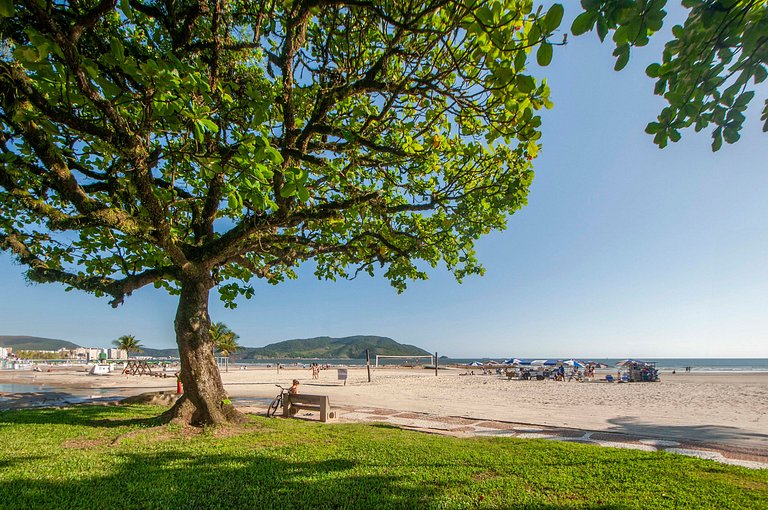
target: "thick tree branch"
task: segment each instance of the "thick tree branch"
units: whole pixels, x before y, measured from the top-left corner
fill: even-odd
[[[124,302],[124,299],[137,289],[164,279],[177,277],[175,270],[170,267],[157,268],[149,269],[141,273],[129,275],[121,279],[115,279],[106,277],[88,276],[73,273],[51,266],[31,251],[23,241],[23,235],[17,232],[12,232],[8,234],[0,234],[0,249],[12,251],[21,263],[29,267],[27,275],[30,280],[39,283],[47,283],[58,282],[87,292],[112,296],[111,306],[116,307]]]

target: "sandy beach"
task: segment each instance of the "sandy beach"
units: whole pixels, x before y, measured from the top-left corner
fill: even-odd
[[[376,408],[522,423],[719,443],[748,448],[768,449],[768,373],[711,373],[665,374],[659,383],[632,383],[525,381],[509,380],[496,375],[459,375],[466,371],[459,369],[442,369],[437,377],[433,370],[395,368],[373,369],[373,382],[367,383],[366,368],[350,368],[346,386],[338,380],[336,369],[322,370],[319,380],[312,380],[310,369],[284,368],[278,374],[275,368],[249,368],[245,370],[233,369],[221,374],[229,395],[234,399],[271,398],[277,393],[276,383],[288,387],[292,378],[300,379],[303,393],[328,395],[333,405]],[[62,394],[87,395],[133,395],[149,391],[176,390],[175,378],[124,375],[90,376],[81,368],[55,370],[51,372],[0,371],[0,384],[39,385],[58,388]],[[10,395],[6,392],[0,399],[8,407]]]

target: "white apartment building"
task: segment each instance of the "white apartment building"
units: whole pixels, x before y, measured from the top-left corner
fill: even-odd
[[[108,348],[107,355],[108,359],[115,360],[128,360],[128,355],[127,351],[123,349],[113,348]]]

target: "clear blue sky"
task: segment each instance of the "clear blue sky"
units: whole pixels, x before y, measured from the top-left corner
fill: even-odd
[[[759,110],[766,95],[764,87],[752,103],[741,141],[712,154],[709,133],[685,132],[682,141],[660,151],[643,131],[646,123],[654,118],[663,103],[652,94],[653,82],[643,74],[647,64],[659,58],[663,36],[633,56],[627,69],[614,73],[610,45],[600,45],[592,33],[556,50],[552,65],[538,74],[548,78],[556,108],[544,114],[543,152],[535,162],[536,176],[527,207],[509,219],[509,229],[481,239],[477,251],[488,271],[485,277],[467,279],[461,286],[445,270],[434,270],[429,281],[413,283],[405,293],[398,296],[384,279],[363,277],[345,282],[320,282],[313,278],[310,266],[300,270],[300,278],[277,287],[260,284],[254,298],[231,311],[212,300],[211,319],[226,322],[248,347],[294,338],[370,334],[386,336],[450,356],[731,357],[768,357],[768,138],[760,131]],[[80,292],[66,293],[60,285],[28,286],[10,256],[0,253],[0,335],[31,335],[64,339],[91,346],[105,346],[122,334],[135,334],[147,347],[173,347],[174,298],[152,288],[138,291],[116,310],[105,301]]]

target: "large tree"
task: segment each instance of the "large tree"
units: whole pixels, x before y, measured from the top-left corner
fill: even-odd
[[[764,0],[683,0],[682,4],[688,13],[685,22],[672,28],[673,39],[666,43],[661,62],[651,64],[645,72],[656,80],[655,93],[664,97],[668,104],[653,122],[647,125],[646,132],[654,135],[654,142],[662,148],[670,141],[677,142],[681,137],[681,130],[692,126],[696,131],[712,128],[712,151],[719,150],[723,142],[732,143],[738,141],[745,118],[745,112],[759,85],[768,78],[768,2]],[[617,71],[624,68],[629,61],[631,48],[647,45],[650,37],[661,29],[666,15],[666,0],[580,0],[583,11],[573,22],[571,29],[576,36],[594,29],[601,41],[611,32]],[[762,111],[763,131],[768,133],[768,98]]]
[[[473,251],[474,240],[493,229],[504,229],[508,216],[525,204],[540,136],[537,109],[550,106],[547,85],[525,70],[532,47],[543,66],[552,59],[552,36],[564,13],[560,5],[534,11],[532,1],[425,0],[356,1],[140,0],[33,0],[0,0],[0,27],[4,43],[0,65],[0,248],[13,252],[32,282],[57,282],[110,299],[114,307],[142,286],[153,285],[180,296],[175,322],[185,394],[166,416],[196,423],[219,423],[241,419],[227,398],[214,359],[208,311],[209,293],[214,286],[229,307],[239,295],[253,296],[252,277],[274,284],[294,275],[297,264],[314,258],[317,277],[333,279],[380,271],[401,291],[408,280],[426,278],[425,267],[443,264],[459,278],[482,271]]]

